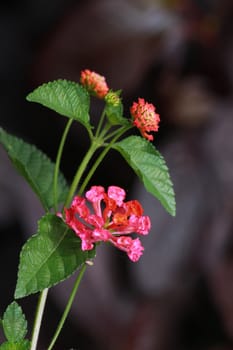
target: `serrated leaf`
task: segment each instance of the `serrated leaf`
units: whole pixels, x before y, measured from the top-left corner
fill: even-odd
[[[20,306],[14,301],[7,308],[3,316],[3,327],[4,333],[6,337],[9,342],[18,342],[23,340],[27,332],[27,322]]]
[[[48,157],[34,146],[16,137],[9,134],[0,127],[0,142],[8,153],[9,157],[19,172],[25,179],[39,198],[44,208],[48,211],[53,205],[53,185],[54,165]],[[64,201],[68,192],[68,187],[64,177],[60,172],[58,179],[58,186],[57,190],[58,194],[58,204]]]
[[[23,247],[20,256],[20,262],[19,266],[18,277],[15,294],[15,298],[20,298],[25,296],[42,290],[50,287],[62,281],[67,278],[73,273],[88,259],[95,257],[95,250],[87,251],[82,251],[80,239],[75,234],[62,220],[62,219],[52,214],[46,214],[39,222],[38,230],[37,234],[31,237]]]
[[[169,171],[164,159],[160,153],[155,148],[150,142],[138,136],[131,136],[117,143],[114,148],[119,151],[141,180],[145,186],[146,190],[156,197],[161,203],[164,207],[171,215],[175,216],[176,209],[175,196],[172,183],[170,178]]]
[[[23,340],[19,342],[4,342],[4,343],[0,345],[0,350],[29,350],[30,348],[30,341],[28,340]]]
[[[89,116],[90,98],[88,92],[80,85],[72,81],[59,79],[51,82],[45,83],[34,90],[33,92],[29,93],[26,99],[31,102],[36,102],[41,104],[53,110],[62,115],[76,120],[83,124],[89,130],[91,127],[89,120]]]

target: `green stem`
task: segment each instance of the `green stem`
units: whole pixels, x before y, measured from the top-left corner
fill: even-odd
[[[105,137],[105,136],[107,133],[111,128],[111,124],[107,123],[106,124],[104,128],[103,127],[102,133],[101,131],[98,135],[98,138],[103,140]]]
[[[61,331],[67,317],[70,310],[76,294],[83,276],[87,266],[88,265],[84,264],[83,265],[76,280],[73,288],[71,293],[67,304],[61,319],[59,323],[55,333],[50,344],[48,348],[48,350],[51,350],[53,347]]]
[[[101,128],[102,127],[105,116],[105,108],[104,108],[101,114],[100,118],[96,131],[95,135],[97,136],[95,137],[98,137],[100,132]]]
[[[32,335],[31,347],[30,350],[36,350],[41,324],[45,306],[48,292],[48,290],[46,287],[41,293],[38,302],[36,313],[33,330]]]
[[[80,196],[84,191],[88,183],[95,172],[97,168],[100,164],[112,146],[122,134],[126,132],[132,126],[128,127],[120,128],[115,136],[111,141],[104,149],[96,160],[95,162],[89,171],[82,184],[78,193],[79,193]]]
[[[73,119],[69,119],[69,120],[67,123],[62,136],[58,150],[56,160],[54,172],[53,187],[54,205],[54,209],[56,213],[57,210],[58,202],[58,192],[57,194],[58,179],[59,169],[62,155],[64,147],[65,141],[67,137],[67,135],[73,121]]]
[[[110,138],[114,137],[114,136],[119,134],[122,135],[122,133],[123,133],[133,127],[130,125],[126,126],[128,127],[124,126],[123,126],[119,128],[118,129],[113,131],[106,136],[104,138],[104,142],[105,142]]]
[[[93,140],[91,145],[88,151],[82,161],[76,173],[72,183],[70,187],[70,189],[64,205],[64,207],[68,207],[74,194],[75,193],[80,180],[88,164],[88,163],[95,152],[100,146],[100,144],[95,140]]]

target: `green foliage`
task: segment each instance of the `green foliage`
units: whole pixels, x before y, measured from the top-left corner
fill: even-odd
[[[39,222],[38,230],[37,234],[31,237],[23,247],[20,256],[20,260],[17,285],[16,284],[15,298],[20,298],[52,286],[62,281],[67,278],[88,259],[95,257],[95,250],[87,251],[82,251],[80,239],[75,235],[73,231],[69,229],[62,219],[52,214],[46,214]]]
[[[53,110],[62,115],[76,120],[83,124],[89,130],[91,127],[89,120],[90,119],[89,114],[90,98],[88,92],[80,85],[74,82],[66,80],[59,79],[51,82],[45,83],[37,88],[27,96],[27,100],[32,102],[36,102],[41,104]]]
[[[0,345],[0,350],[30,350],[30,342],[24,338],[27,332],[27,322],[20,306],[14,301],[7,308],[3,316],[2,323],[3,328],[5,336],[7,341]]]
[[[18,342],[24,339],[25,336],[27,332],[27,322],[20,306],[14,301],[7,308],[3,316],[3,320],[2,321],[4,333],[6,337],[9,342]]]
[[[109,121],[112,125],[125,125],[129,124],[129,121],[125,118],[123,116],[123,105],[120,96],[121,91],[114,92],[110,91],[106,96],[105,99],[106,103],[105,110],[107,117]]]
[[[49,210],[53,205],[53,183],[54,165],[47,156],[33,145],[29,144],[18,138],[9,134],[0,127],[0,142],[6,150],[12,162],[15,166],[20,174],[24,177],[39,198],[45,210]],[[58,179],[58,204],[64,201],[68,192],[68,187],[63,175],[60,172]]]
[[[30,350],[30,341],[28,340],[21,340],[23,341],[15,342],[11,342],[7,341],[0,345],[0,350]]]
[[[175,197],[172,183],[170,179],[169,172],[164,159],[151,143],[141,137],[137,136],[131,136],[117,143],[114,148],[119,151],[141,180],[148,192],[149,192],[157,198],[168,212],[175,217],[176,209]]]

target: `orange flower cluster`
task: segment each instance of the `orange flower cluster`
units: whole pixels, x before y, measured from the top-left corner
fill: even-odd
[[[154,137],[149,133],[158,131],[160,119],[160,115],[155,112],[155,106],[151,103],[146,102],[143,98],[138,98],[138,101],[133,103],[130,109],[130,111],[132,118],[132,124],[137,127],[140,131],[142,136],[148,140],[153,141]],[[110,91],[104,76],[99,75],[99,74],[89,70],[90,69],[84,69],[81,73],[80,83],[92,94],[97,97],[101,99],[105,99],[106,102],[111,102],[114,106],[118,105],[120,101],[120,97],[116,92]]]
[[[107,94],[109,90],[109,88],[107,84],[104,76],[99,75],[99,74],[89,70],[90,69],[86,69],[82,71],[81,72],[80,83],[91,93],[97,97],[101,99],[103,99]]]
[[[134,102],[130,109],[131,115],[133,119],[133,125],[135,125],[140,131],[143,137],[144,137],[150,141],[154,139],[152,135],[148,134],[148,132],[154,131],[158,131],[160,119],[160,115],[155,112],[155,108],[153,104],[147,102],[142,98],[138,98],[138,102]]]

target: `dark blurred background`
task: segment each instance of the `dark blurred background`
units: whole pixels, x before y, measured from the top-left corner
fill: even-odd
[[[233,0],[97,0],[17,1],[9,0],[0,2],[0,41],[1,45],[0,64],[0,125],[8,131],[36,145],[54,159],[61,134],[66,120],[41,106],[25,101],[26,95],[41,83],[60,78],[78,81],[82,69],[89,68],[105,76],[110,87],[114,89],[122,89],[126,117],[131,103],[141,96],[156,105],[161,118],[160,129],[153,143],[165,157],[174,183],[177,202],[177,215],[174,219],[168,215],[158,202],[147,193],[118,153],[111,152],[91,182],[106,186],[113,184],[127,188],[128,197],[139,199],[152,219],[152,231],[144,241],[145,253],[138,263],[132,263],[118,251],[102,245],[98,251],[94,266],[87,271],[69,318],[54,349],[153,350],[233,350],[233,107],[232,92],[233,76],[232,60],[233,56]],[[0,240],[1,244],[0,263],[1,267],[0,310],[1,315],[13,299],[17,270],[19,252],[27,237],[36,231],[36,223],[43,212],[34,195],[12,167],[4,151],[0,147]],[[51,289],[42,329],[39,350],[45,350],[58,321],[72,286],[73,277],[64,283]],[[70,181],[77,164],[88,147],[86,131],[80,126],[74,126],[66,146],[62,171]],[[20,300],[31,327],[37,299],[36,295]],[[99,117],[99,104],[93,100],[92,119]]]

